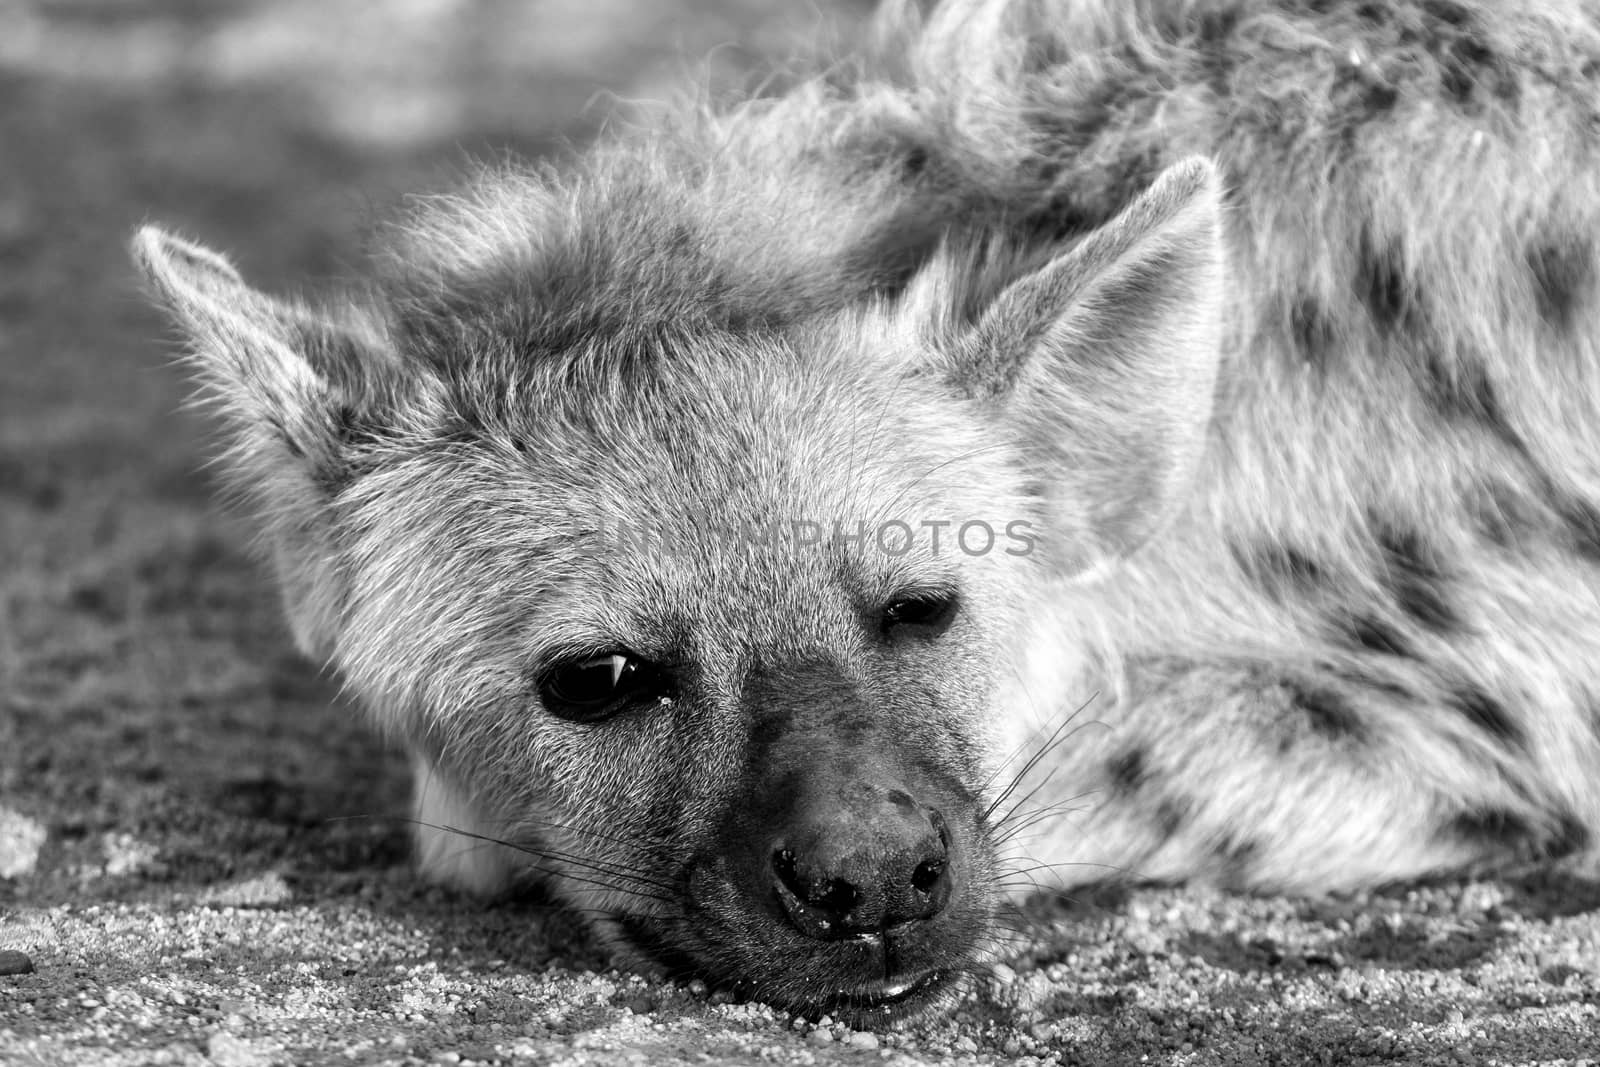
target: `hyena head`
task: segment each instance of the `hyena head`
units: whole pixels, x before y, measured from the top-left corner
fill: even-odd
[[[807,280],[742,290],[727,233],[650,225],[637,200],[559,211],[522,206],[539,239],[483,258],[424,225],[448,251],[331,312],[283,302],[249,289],[222,257],[151,229],[135,238],[137,261],[190,340],[194,365],[229,426],[233,480],[256,516],[301,647],[330,664],[426,770],[419,792],[440,791],[459,824],[518,850],[520,875],[538,878],[641,957],[787,1007],[870,1020],[922,1007],[986,953],[1005,881],[994,808],[1015,701],[1068,697],[1019,691],[1041,596],[1128,553],[1172,516],[1204,444],[1219,345],[1221,248],[1217,178],[1207,162],[1179,164],[1107,227],[1026,262],[944,246],[894,295]],[[428,852],[436,867],[481,885],[498,877],[479,839]]]

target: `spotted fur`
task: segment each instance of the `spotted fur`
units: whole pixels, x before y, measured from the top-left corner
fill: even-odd
[[[621,132],[567,169],[498,169],[397,223],[366,284],[320,312],[250,292],[220,256],[151,230],[135,254],[194,342],[194,365],[233,429],[232,470],[259,517],[301,646],[334,666],[419,763],[419,817],[504,844],[423,828],[420,855],[433,875],[488,890],[531,875],[598,913],[621,945],[784,1003],[866,1011],[897,957],[799,941],[738,891],[755,813],[808,769],[776,753],[794,732],[908,763],[946,800],[961,863],[957,908],[905,947],[908,973],[949,975],[980,959],[1019,848],[1046,889],[1114,875],[1318,893],[1488,863],[1584,853],[1600,820],[1600,324],[1595,255],[1600,226],[1600,16],[1577,0],[954,0],[884,5],[874,46],[777,97],[682,111],[653,129]],[[560,657],[620,648],[672,667],[673,694],[596,726],[561,722],[542,706],[537,678]],[[1021,554],[885,553],[859,537],[727,539],[726,527],[770,529],[804,521],[1017,522],[1036,536]],[[886,602],[956,590],[961,608],[947,628],[905,633],[882,624]],[[648,521],[657,550],[606,532]]]

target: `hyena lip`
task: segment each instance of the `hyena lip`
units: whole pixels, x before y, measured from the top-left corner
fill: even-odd
[[[952,983],[954,976],[952,972],[935,969],[914,977],[872,983],[853,989],[841,989],[824,998],[810,1010],[854,1022],[883,1022],[916,1013]]]
[[[738,976],[720,975],[696,964],[692,957],[670,943],[647,922],[629,917],[618,920],[617,929],[645,963],[667,977],[678,979],[700,978],[713,988],[724,990],[738,998],[761,1001],[803,1017],[816,1019],[826,1015],[851,1025],[876,1025],[914,1016],[931,1007],[937,997],[951,987],[960,971],[939,967],[886,979],[837,987],[830,992],[799,996],[765,987],[765,983]]]

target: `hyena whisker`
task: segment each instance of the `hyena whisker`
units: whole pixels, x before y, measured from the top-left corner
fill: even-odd
[[[1022,869],[1029,875],[1019,882],[1009,883],[1012,871],[1001,872],[994,876],[993,883],[998,885],[1011,884],[1033,887],[1059,895],[1064,899],[1073,899],[1046,886],[1042,886],[1030,876],[1035,872],[1044,871],[1058,873],[1065,869],[1104,872],[1101,881],[1107,876],[1119,881],[1130,880],[1136,882],[1151,881],[1148,875],[1131,866],[1091,861],[1063,861],[1059,862],[1035,862]]]
[[[1005,832],[1013,831],[1022,827],[1035,825],[1040,820],[1057,816],[1092,810],[1092,807],[1075,807],[1076,803],[1102,792],[1099,788],[1089,789],[1039,806],[1030,806],[1031,797],[1051,779],[1048,772],[1034,789],[1016,800],[1004,814],[993,820],[994,831]]]
[[[1096,691],[1080,704],[1055,727],[1042,745],[1032,751],[1022,766],[1016,770],[1007,786],[984,808],[983,815],[985,819],[992,818],[995,812],[1008,801],[1030,773],[1068,740],[1081,730],[1096,725],[1110,729],[1109,724],[1099,720],[1089,720],[1078,724],[1076,720],[1101,695]],[[1031,741],[1024,741],[1007,756],[984,785],[986,791],[993,783],[1021,753],[1031,748]]]
[[[587,840],[600,841],[619,845],[629,849],[647,851],[670,847],[671,841],[664,836],[618,835],[592,828],[579,826],[572,823],[524,816],[502,820],[505,824],[554,831]]]
[[[1064,864],[1056,864],[1041,862],[1034,862],[1025,866],[1010,868],[997,878],[997,884],[1020,884],[1019,880],[1035,885],[1032,875],[1044,872],[1052,872]]]
[[[994,826],[1004,826],[1030,805],[1033,799],[1050,786],[1056,775],[1057,767],[1048,771],[1023,794],[1012,802],[1010,806],[999,817],[994,819]]]
[[[551,858],[589,873],[576,875],[562,867],[544,866],[529,862],[529,868],[544,874],[555,875],[603,888],[629,893],[640,898],[668,902],[675,899],[676,887],[652,878],[626,867],[553,849],[543,845],[530,846],[512,840],[421,820],[402,817],[392,817],[399,821],[449,834],[476,842],[473,848],[503,847],[540,860]],[[602,878],[619,879],[608,883]]]
[[[975,960],[969,971],[978,980],[994,980],[994,967],[1003,964],[1009,966],[1018,960],[1026,957],[1030,950],[1036,950],[1040,942],[1046,941],[1056,930],[1048,924],[1035,922],[1025,927],[1014,927],[1002,924],[994,933],[994,949],[986,960]]]
[[[558,821],[527,816],[518,816],[492,820],[480,820],[481,825],[499,824],[506,827],[528,827],[570,834],[576,837],[619,845],[631,850],[649,851],[670,846],[671,842],[664,838],[634,835],[622,836]],[[326,821],[387,820],[448,832],[458,836],[476,837],[486,848],[496,845],[522,850],[509,838],[502,838],[480,832],[472,832],[407,816],[364,814],[361,815],[333,817]],[[547,847],[540,845],[541,851],[547,851]]]
[[[997,926],[992,936],[994,944],[1006,946],[1015,954],[1025,952],[1047,938],[1055,929],[1055,925],[1045,918],[1028,914],[1022,908],[1013,905],[1000,911],[995,918]],[[1006,896],[1030,896],[1033,891],[1025,886],[1021,892],[1014,887],[1005,887]]]
[[[637,896],[667,902],[676,900],[677,887],[651,878],[636,870],[595,860],[543,846],[536,847],[517,847],[518,852],[543,859],[547,857],[586,873],[576,874],[565,868],[542,866],[537,868],[541,873],[558,874],[564,878],[598,886],[625,890]]]
[[[998,824],[999,832],[992,836],[993,842],[998,846],[1007,844],[1019,839],[1028,831],[1059,818],[1067,818],[1092,811],[1093,807],[1071,806],[1071,802],[1089,794],[1085,793],[1057,804],[1047,805],[1029,812],[1013,823],[1005,822]]]

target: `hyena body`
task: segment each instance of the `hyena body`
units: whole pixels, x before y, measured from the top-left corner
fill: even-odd
[[[488,891],[537,876],[641,955],[791,1005],[869,1016],[921,1006],[983,954],[1001,895],[1119,875],[1314,892],[1589,847],[1600,806],[1600,357],[1596,347],[1600,16],[1578,3],[957,1],[930,12],[885,11],[876,55],[783,94],[621,136],[561,173],[493,173],[399,226],[370,286],[326,313],[254,294],[218,256],[149,230],[135,244],[145,270],[193,339],[197,367],[231,423],[238,483],[259,513],[300,645],[335,668],[417,759],[420,858],[433,875]]]

